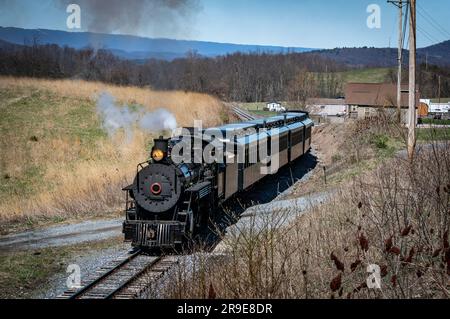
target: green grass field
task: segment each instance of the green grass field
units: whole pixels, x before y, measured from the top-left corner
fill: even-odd
[[[344,72],[337,73],[342,76],[343,83],[357,82],[362,83],[380,83],[384,82],[388,79],[389,75],[390,68],[372,68],[368,69],[362,69],[352,70]]]
[[[446,97],[448,98],[442,98],[438,99],[438,98],[431,99],[431,102],[436,103],[449,103],[450,101],[450,97]]]
[[[427,141],[425,142],[433,141],[437,141],[450,140],[450,128],[427,128],[423,129],[417,129],[416,133],[417,137],[416,135],[418,141]]]
[[[435,119],[425,118],[420,120],[423,122],[421,123],[426,124],[444,125],[450,125],[450,120],[445,119]]]
[[[267,117],[273,116],[277,114],[276,112],[265,111],[264,108],[266,107],[266,103],[262,102],[256,102],[252,103],[240,103],[239,106],[248,111],[258,116]]]
[[[239,106],[244,109],[256,115],[264,117],[268,117],[273,116],[278,114],[275,112],[265,111],[264,109],[266,106],[266,102],[253,102],[251,103],[240,103]],[[280,101],[281,104],[289,110],[300,110],[304,108],[304,107],[301,102],[284,101]]]

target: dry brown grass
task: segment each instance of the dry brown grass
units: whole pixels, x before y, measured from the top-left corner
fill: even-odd
[[[225,254],[216,256],[195,255],[182,265],[173,283],[167,287],[166,296],[177,298],[207,298],[212,287],[218,298],[444,298],[450,298],[450,250],[448,236],[450,225],[450,146],[448,142],[433,143],[419,153],[412,164],[401,156],[385,158],[372,170],[363,172],[338,185],[329,202],[312,208],[294,222],[280,227],[280,219],[268,219],[261,225],[242,231],[228,233],[224,238]],[[368,289],[367,284],[369,264],[380,266],[381,289]],[[286,216],[295,212],[298,208],[294,207],[282,213]],[[382,128],[370,127],[375,133]]]
[[[171,112],[176,116],[178,124],[184,126],[193,126],[193,119],[203,119],[205,128],[219,123],[223,105],[218,99],[204,94],[180,91],[156,91],[149,88],[141,88],[129,86],[116,86],[98,82],[89,82],[81,80],[52,80],[25,78],[5,77],[0,77],[0,89],[5,89],[17,87],[22,88],[27,87],[40,89],[49,91],[64,97],[71,97],[79,99],[88,99],[94,102],[99,94],[106,91],[111,93],[116,99],[122,103],[129,104],[140,104],[151,110],[158,108],[165,108]]]
[[[136,129],[131,142],[127,142],[120,132],[110,139],[101,128],[101,123],[95,111],[95,101],[99,93],[106,91],[112,94],[121,103],[141,104],[150,110],[163,107],[171,111],[176,117],[179,125],[193,126],[193,119],[203,119],[207,126],[222,123],[224,110],[221,102],[212,97],[200,94],[180,92],[159,92],[141,88],[129,87],[121,87],[75,80],[42,80],[23,78],[0,77],[0,148],[0,231],[8,232],[12,222],[16,224],[28,220],[31,226],[37,219],[50,220],[72,217],[87,217],[100,213],[120,211],[124,200],[121,188],[131,183],[138,163],[147,159],[152,136]]]

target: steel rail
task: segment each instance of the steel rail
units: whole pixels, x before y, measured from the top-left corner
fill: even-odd
[[[104,298],[105,299],[112,299],[116,294],[124,289],[131,283],[138,278],[147,271],[149,270],[157,264],[162,260],[162,257],[158,257],[148,265],[146,266],[124,282],[119,287],[115,289]]]
[[[139,250],[129,256],[121,262],[116,266],[112,268],[97,278],[93,281],[78,290],[67,299],[76,299],[81,296],[100,283],[112,274],[138,256],[143,252]]]

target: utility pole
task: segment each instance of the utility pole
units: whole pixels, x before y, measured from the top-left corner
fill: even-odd
[[[397,88],[397,121],[400,125],[401,121],[401,97],[402,69],[402,61],[403,33],[403,25],[402,27],[403,19],[403,5],[406,4],[408,0],[402,1],[404,0],[388,0],[388,3],[391,3],[398,7],[399,11],[398,24],[398,65]]]
[[[410,0],[410,16],[409,47],[409,94],[408,131],[408,157],[412,162],[414,155],[416,139],[415,133],[416,125],[416,0]]]
[[[440,105],[441,101],[441,77],[439,74],[438,79],[438,102]]]

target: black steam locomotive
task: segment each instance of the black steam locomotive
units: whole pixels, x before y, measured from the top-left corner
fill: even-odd
[[[123,231],[126,241],[131,241],[133,247],[145,249],[179,249],[203,229],[207,227],[212,215],[216,213],[219,207],[237,194],[246,190],[263,178],[268,173],[263,170],[276,166],[275,170],[297,160],[311,148],[311,134],[313,123],[306,112],[288,112],[277,116],[218,127],[197,132],[193,129],[179,136],[168,139],[161,138],[156,139],[151,153],[151,160],[138,164],[136,177],[133,184],[123,189],[127,193],[126,218],[123,224]],[[190,154],[194,160],[177,161],[172,151],[186,141],[190,142]],[[209,148],[217,160],[207,163],[197,155],[201,153]],[[209,132],[221,132],[222,138],[215,138]],[[264,145],[266,152],[261,152]]]

